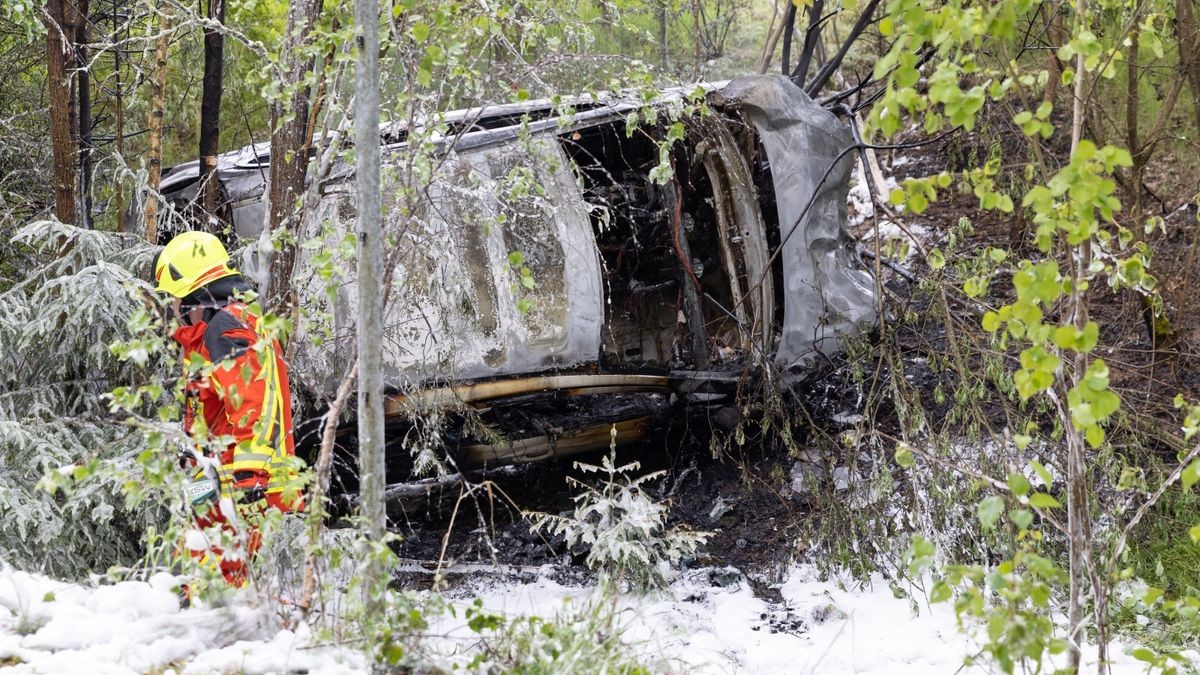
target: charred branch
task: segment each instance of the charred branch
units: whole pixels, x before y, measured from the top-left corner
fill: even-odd
[[[813,4],[808,8],[809,21],[805,36],[805,40],[799,60],[795,68],[790,74],[791,80],[803,89],[812,58],[820,42],[820,34],[825,21],[834,14],[823,17],[824,5],[824,0],[814,0]]]
[[[220,127],[220,110],[223,88],[224,32],[216,28],[206,28],[204,32],[204,69],[200,121],[199,156],[199,199],[202,211],[210,219],[216,218],[218,209],[218,178],[216,174]],[[207,0],[207,17],[220,25],[224,23],[225,13],[225,0]]]
[[[866,29],[874,20],[875,11],[879,4],[879,0],[869,0],[834,57],[823,65],[808,86],[804,87],[805,91],[811,98],[815,98],[839,67],[850,48]]]

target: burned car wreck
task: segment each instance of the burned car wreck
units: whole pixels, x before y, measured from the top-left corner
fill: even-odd
[[[785,387],[821,367],[840,349],[839,339],[875,321],[875,280],[857,258],[844,224],[852,156],[839,154],[853,142],[850,129],[783,77],[751,76],[707,88],[708,114],[683,117],[684,136],[669,149],[673,175],[662,184],[651,179],[668,125],[643,125],[631,134],[626,118],[646,105],[639,101],[578,99],[569,116],[547,102],[493,106],[450,116],[447,122],[467,121],[442,148],[443,161],[414,214],[388,208],[388,154],[404,142],[384,133],[385,231],[393,232],[396,261],[391,297],[385,312],[384,378],[389,390],[389,484],[410,481],[414,458],[429,450],[458,471],[558,457],[643,437],[682,411],[732,406],[740,383],[755,380]],[[293,339],[299,384],[317,398],[330,397],[353,354],[357,294],[348,258],[337,267],[350,273],[334,285],[314,271],[355,227],[354,173],[347,165],[321,180],[319,203],[299,241],[323,237],[326,245],[301,249],[296,281],[300,300],[315,318],[301,322]],[[241,239],[256,239],[263,228],[267,154],[258,146],[222,155],[218,169],[227,220]],[[166,200],[182,209],[195,198],[195,163],[170,169],[161,185]],[[437,431],[413,432],[415,418],[437,416]],[[651,108],[677,104],[683,93],[666,92]]]

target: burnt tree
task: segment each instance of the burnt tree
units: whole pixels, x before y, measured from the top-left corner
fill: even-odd
[[[220,110],[223,88],[224,32],[219,28],[224,24],[225,6],[224,0],[208,0],[206,18],[215,22],[217,26],[206,27],[204,34],[204,70],[202,86],[199,144],[199,175],[200,187],[198,197],[203,211],[211,224],[218,214],[219,179],[216,173],[219,146]]]
[[[881,0],[867,0],[846,38],[841,40],[839,49],[831,58],[820,65],[810,81],[808,75],[813,59],[821,45],[821,33],[834,13],[823,15],[825,8],[825,0],[815,0],[808,6],[808,20],[803,45],[796,64],[792,66],[792,46],[796,29],[798,7],[791,3],[783,16],[781,25],[770,33],[764,51],[764,61],[760,63],[759,72],[766,72],[766,66],[774,49],[774,43],[782,34],[783,46],[781,69],[783,75],[788,76],[812,98],[816,99],[842,63],[851,46],[861,37],[868,26],[875,22],[875,14]]]

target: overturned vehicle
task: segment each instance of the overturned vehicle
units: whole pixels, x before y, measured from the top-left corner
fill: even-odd
[[[384,380],[389,389],[389,484],[409,480],[414,458],[432,453],[458,471],[533,461],[641,438],[685,410],[730,411],[740,387],[793,385],[828,363],[842,338],[875,321],[875,281],[857,258],[846,228],[846,197],[852,161],[850,129],[783,77],[755,76],[707,88],[708,113],[682,117],[683,138],[673,122],[632,128],[630,114],[652,117],[642,101],[578,99],[568,115],[547,102],[494,106],[451,115],[438,169],[413,210],[389,204],[389,155],[404,147],[403,130],[383,132],[385,227],[395,265],[384,320]],[[350,259],[337,260],[356,217],[352,167],[342,165],[320,180],[318,204],[299,240],[321,240],[323,245],[301,247],[295,286],[307,314],[292,340],[297,384],[317,400],[330,398],[353,356],[357,296]],[[267,153],[258,145],[223,155],[218,166],[225,217],[241,239],[256,239],[263,228]],[[169,169],[160,187],[167,200],[182,209],[195,198],[195,163]],[[678,106],[683,94],[667,91],[649,109]],[[413,420],[439,417],[435,430]],[[668,159],[673,175],[654,173]],[[672,125],[676,142],[662,145]]]

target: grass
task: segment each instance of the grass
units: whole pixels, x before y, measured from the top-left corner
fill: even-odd
[[[1185,594],[1200,594],[1200,545],[1192,541],[1188,534],[1188,529],[1200,522],[1200,497],[1189,491],[1170,491],[1140,525],[1133,535],[1126,563],[1136,576],[1163,589],[1170,596]]]
[[[1187,596],[1200,596],[1200,545],[1192,541],[1187,529],[1200,522],[1200,498],[1192,491],[1175,490],[1168,493],[1134,532],[1124,564],[1133,572],[1133,576],[1163,590],[1165,599],[1181,599]],[[1139,603],[1113,606],[1112,619],[1116,632],[1158,649],[1180,649],[1197,646],[1200,642],[1196,616],[1171,615],[1161,610],[1161,600],[1147,608]]]

